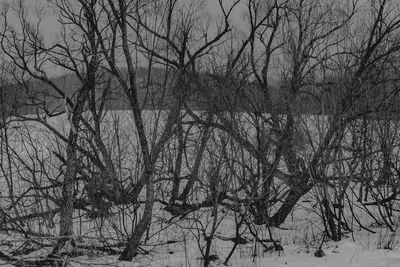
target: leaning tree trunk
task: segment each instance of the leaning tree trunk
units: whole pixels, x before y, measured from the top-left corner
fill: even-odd
[[[146,171],[145,175],[147,176],[146,181],[147,179],[146,198],[146,203],[144,209],[143,215],[140,221],[136,226],[134,231],[129,239],[127,244],[124,249],[119,258],[119,260],[127,261],[131,261],[138,253],[138,249],[143,235],[148,228],[151,221],[153,207],[154,201],[154,185],[152,177],[151,179],[152,174],[152,170],[151,172]]]
[[[66,150],[67,158],[67,165],[63,183],[62,194],[62,202],[60,214],[60,236],[71,236],[73,233],[73,220],[72,222],[73,214],[73,195],[74,187],[73,183],[76,175],[76,144],[77,134],[70,131],[69,143]]]
[[[74,183],[77,172],[77,149],[78,133],[81,119],[81,115],[84,109],[84,106],[89,95],[90,85],[90,77],[88,74],[88,80],[84,82],[83,86],[79,92],[77,102],[72,112],[72,117],[70,118],[71,127],[69,131],[69,136],[66,151],[67,162],[62,189],[62,201],[60,209],[60,236],[66,238],[61,238],[59,243],[52,252],[56,254],[68,238],[73,235],[73,215],[74,209],[73,205]],[[66,116],[69,116],[68,112]]]
[[[150,153],[147,140],[144,129],[144,124],[141,115],[140,109],[138,108],[137,95],[132,93],[130,96],[130,100],[132,104],[132,109],[134,114],[143,155],[145,170],[137,185],[136,192],[133,197],[133,201],[137,201],[142,188],[141,184],[145,181],[146,187],[146,203],[142,217],[136,226],[134,231],[129,239],[125,248],[121,254],[118,260],[131,261],[138,253],[138,249],[142,238],[147,229],[149,229],[151,223],[153,206],[155,201],[154,196],[154,183],[153,178],[156,160],[165,144],[169,139],[173,132],[173,127],[179,114],[180,105],[177,105],[169,112],[166,125],[163,132],[156,145],[152,149]]]
[[[269,220],[267,226],[275,227],[279,227],[280,225],[284,223],[287,217],[293,209],[298,202],[299,199],[306,194],[312,189],[313,185],[308,183],[308,176],[303,174],[298,176],[299,182],[289,189],[288,195],[280,207],[275,213]]]
[[[178,199],[186,204],[189,194],[198,178],[200,168],[202,160],[203,160],[203,155],[206,149],[207,143],[209,139],[210,129],[210,125],[209,125],[212,121],[212,116],[213,115],[209,114],[206,120],[206,124],[202,133],[201,136],[200,144],[198,149],[192,172],[188,181]]]

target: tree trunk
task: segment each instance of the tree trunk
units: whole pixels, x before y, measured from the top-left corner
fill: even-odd
[[[196,180],[197,180],[200,167],[209,137],[210,128],[209,124],[212,120],[212,115],[209,114],[206,120],[207,124],[204,129],[202,133],[202,137],[201,137],[199,149],[198,149],[193,169],[189,179],[183,191],[179,197],[178,199],[186,203],[190,192]]]
[[[178,130],[177,136],[178,142],[178,146],[176,159],[175,166],[173,181],[173,186],[171,194],[170,203],[174,203],[176,199],[177,199],[179,194],[180,180],[183,157],[185,146],[183,132],[182,122],[180,119],[177,124]]]
[[[296,185],[295,185],[290,189],[288,194],[285,200],[281,206],[275,214],[270,218],[267,226],[276,227],[280,226],[286,219],[300,198],[309,192],[313,186],[313,185],[307,183],[308,180],[307,177],[300,177],[298,178],[302,180]]]
[[[131,261],[138,253],[138,249],[143,235],[148,228],[151,222],[153,206],[154,204],[154,185],[152,177],[151,179],[152,172],[147,172],[146,175],[148,176],[146,180],[148,181],[146,189],[146,203],[144,209],[143,215],[140,221],[136,226],[134,231],[127,244],[120,256],[118,260],[127,261]]]
[[[89,91],[94,88],[95,80],[95,60],[90,63],[90,70],[87,74],[86,80],[83,80],[82,88],[78,91],[77,101],[72,111],[72,115],[69,119],[71,124],[66,152],[67,161],[63,184],[62,195],[62,201],[60,213],[60,236],[69,236],[73,235],[73,215],[74,209],[73,205],[74,183],[77,172],[77,148],[78,134],[85,104],[89,96]],[[62,238],[53,251],[53,253],[57,253],[57,251],[67,239]],[[67,111],[67,116],[71,116],[70,115]]]
[[[70,136],[70,142],[67,147],[67,165],[63,183],[62,196],[62,200],[63,200],[61,208],[60,221],[60,236],[69,236],[73,234],[73,220],[72,222],[73,214],[73,193],[74,187],[73,183],[76,175],[76,150],[74,142],[76,141],[76,134],[72,133]]]

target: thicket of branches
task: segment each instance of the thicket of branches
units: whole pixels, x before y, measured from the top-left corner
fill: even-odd
[[[211,259],[210,251],[218,229],[228,221],[235,224],[232,252],[225,257],[227,263],[238,245],[246,240],[241,237],[243,232],[250,233],[257,242],[268,248],[258,229],[282,226],[306,198],[320,220],[324,235],[335,241],[359,227],[374,231],[365,221],[372,221],[393,230],[397,229],[400,163],[398,155],[400,138],[397,106],[399,89],[400,11],[398,1],[240,0],[228,1],[216,0],[212,12],[205,1],[156,0],[50,0],[46,2],[7,1],[2,7],[0,37],[3,63],[1,67],[0,124],[1,231],[24,238],[38,247],[53,247],[47,260],[55,259],[66,245],[83,237],[101,240],[91,248],[119,256],[120,260],[131,260],[139,253],[147,253],[141,246],[167,242],[173,227],[196,236],[206,267]],[[49,36],[42,26],[50,22],[55,24],[55,33]],[[11,263],[21,251],[14,251],[15,255],[0,255]]]

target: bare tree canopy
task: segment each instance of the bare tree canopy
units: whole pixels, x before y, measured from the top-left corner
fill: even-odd
[[[121,261],[131,261],[140,254],[155,253],[160,245],[189,241],[197,246],[206,267],[214,260],[213,248],[219,241],[231,241],[234,245],[223,261],[226,265],[235,255],[237,247],[252,240],[267,250],[282,250],[273,230],[296,221],[295,214],[316,218],[322,240],[318,252],[327,238],[337,242],[357,228],[373,231],[365,222],[381,224],[393,231],[397,230],[399,205],[399,129],[400,4],[394,0],[365,1],[357,0],[229,0],[201,1],[169,0],[60,0],[38,1],[9,0],[2,3],[0,21],[1,66],[0,71],[0,177],[1,184],[0,229],[15,238],[23,238],[33,249],[0,254],[0,259],[17,264],[59,264],[65,255],[70,259],[84,255],[93,250],[118,257]],[[18,258],[45,247],[51,248],[45,257],[29,262]],[[232,237],[222,236],[223,231]]]

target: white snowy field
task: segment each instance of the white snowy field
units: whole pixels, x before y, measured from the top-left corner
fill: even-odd
[[[254,258],[244,256],[249,250],[249,248],[243,248],[239,249],[239,253],[243,254],[241,258],[234,259],[227,265],[234,267],[256,267],[260,266],[273,267],[282,267],[286,266],[303,267],[343,267],[347,266],[358,267],[393,267],[400,266],[400,250],[379,250],[366,248],[359,242],[352,242],[347,240],[336,243],[331,243],[323,247],[326,256],[319,258],[315,257],[313,251],[309,253],[305,253],[303,246],[286,246],[285,251],[280,253],[276,252],[272,253],[268,252]],[[197,259],[187,261],[183,256],[168,256],[150,258],[138,258],[136,263],[114,263],[118,266],[133,266],[137,267],[142,266],[194,266],[192,267],[202,266],[203,262]],[[216,261],[209,266],[226,266],[220,261]]]
[[[356,241],[352,241],[351,237],[339,242],[329,242],[321,247],[326,256],[320,257],[315,257],[314,253],[318,249],[318,245],[302,244],[284,244],[284,251],[280,252],[265,252],[261,249],[258,249],[258,254],[254,256],[254,244],[240,245],[237,249],[237,251],[226,266],[222,263],[224,259],[219,259],[211,263],[210,266],[252,267],[284,267],[288,266],[299,267],[379,267],[393,267],[400,266],[400,247],[398,243],[391,249],[378,249],[381,237],[379,233],[375,234],[368,234],[364,232],[354,232]],[[117,256],[103,256],[95,254],[82,257],[72,258],[65,260],[72,266],[80,267],[89,266],[108,266],[131,267],[143,267],[147,266],[162,267],[187,267],[185,266],[198,267],[203,266],[203,262],[201,259],[195,244],[186,244],[182,243],[177,245],[168,247],[164,246],[147,255],[139,255],[131,262],[124,262],[118,261]],[[220,253],[229,250],[229,244],[224,244],[220,243],[213,248],[213,252]],[[41,256],[46,256],[49,251],[42,250],[23,257],[34,259]],[[10,267],[14,265],[3,262],[2,266]]]
[[[272,233],[284,248],[284,252],[264,252],[260,246],[255,246],[250,233],[243,234],[250,242],[245,245],[239,245],[227,266],[384,266],[400,266],[400,237],[384,228],[373,229],[377,232],[371,233],[354,226],[354,233],[348,233],[344,240],[339,242],[324,242],[322,246],[325,256],[319,258],[314,256],[322,241],[322,229],[318,212],[310,206],[316,203],[314,190],[302,198],[311,202],[301,201],[283,227],[291,230],[273,229]],[[68,259],[71,266],[194,266],[203,266],[198,245],[204,245],[203,239],[197,240],[199,234],[194,230],[197,226],[191,220],[173,221],[173,225],[164,229],[166,223],[171,219],[171,215],[163,210],[162,205],[155,205],[151,234],[148,244],[142,247],[149,250],[150,254],[137,256],[132,263],[118,262],[117,257],[94,253],[87,256]],[[65,149],[65,144],[48,129],[35,122],[18,122],[11,125],[10,130],[13,153],[19,154],[31,166],[39,165],[39,169],[33,172],[26,166],[19,166],[17,161],[13,161],[14,194],[23,193],[34,175],[38,182],[44,185],[49,183],[49,177],[59,177],[63,171],[57,159],[52,156],[53,150],[62,153]],[[102,132],[107,148],[114,159],[122,158],[119,176],[122,180],[134,176],[139,156],[137,140],[134,134],[134,122],[129,112],[109,112],[104,119]],[[102,222],[95,220],[76,221],[76,237],[82,237],[82,245],[90,245],[89,237],[98,237],[98,229],[102,230],[105,238],[121,240],[123,235],[129,232],[132,224],[130,214],[117,214]],[[211,249],[211,254],[220,257],[210,266],[222,266],[234,243],[217,238],[219,237],[234,237],[234,228],[232,216],[228,214],[224,219],[224,223],[217,228],[215,241]],[[326,118],[309,116],[301,119],[299,128],[313,138],[314,146],[319,143],[326,129]],[[167,116],[164,112],[148,112],[145,117],[147,133],[153,143],[163,127],[163,119]],[[64,115],[49,119],[48,123],[65,135],[70,126]],[[46,234],[57,234],[57,216],[54,216],[52,229],[47,224],[31,226],[34,230],[42,231]],[[252,130],[252,121],[244,116],[239,119],[243,122],[242,131],[248,133],[248,139],[255,142],[256,136]],[[365,226],[369,226],[373,221],[353,202],[356,214]],[[312,146],[303,144],[308,140],[299,141],[299,151],[306,160],[310,155]],[[212,219],[208,210],[203,213],[194,215],[201,219],[202,223],[209,223]],[[8,251],[3,244],[17,237],[4,235],[0,240],[0,251]],[[35,258],[47,255],[50,251],[43,249],[23,257]],[[43,206],[26,205],[19,212],[28,213]],[[9,185],[4,181],[3,172],[0,176],[0,185],[5,194]],[[118,233],[114,227],[119,224],[125,226],[124,233]],[[119,151],[116,146],[117,135],[124,147]],[[264,238],[268,238],[267,230],[260,227],[259,231]],[[195,127],[192,138],[196,140],[199,130]],[[197,142],[193,141],[190,150],[195,151]],[[374,214],[380,213],[371,207],[370,212]],[[184,169],[182,175],[186,175],[190,170]],[[384,248],[388,242],[390,250]],[[187,161],[193,160],[189,154]],[[351,217],[348,210],[344,213]],[[168,244],[171,240],[177,243]],[[13,216],[15,211],[9,211]],[[2,197],[2,201],[9,202]],[[283,165],[281,170],[286,171]],[[111,125],[120,127],[107,127]],[[157,125],[157,119],[161,122]]]

